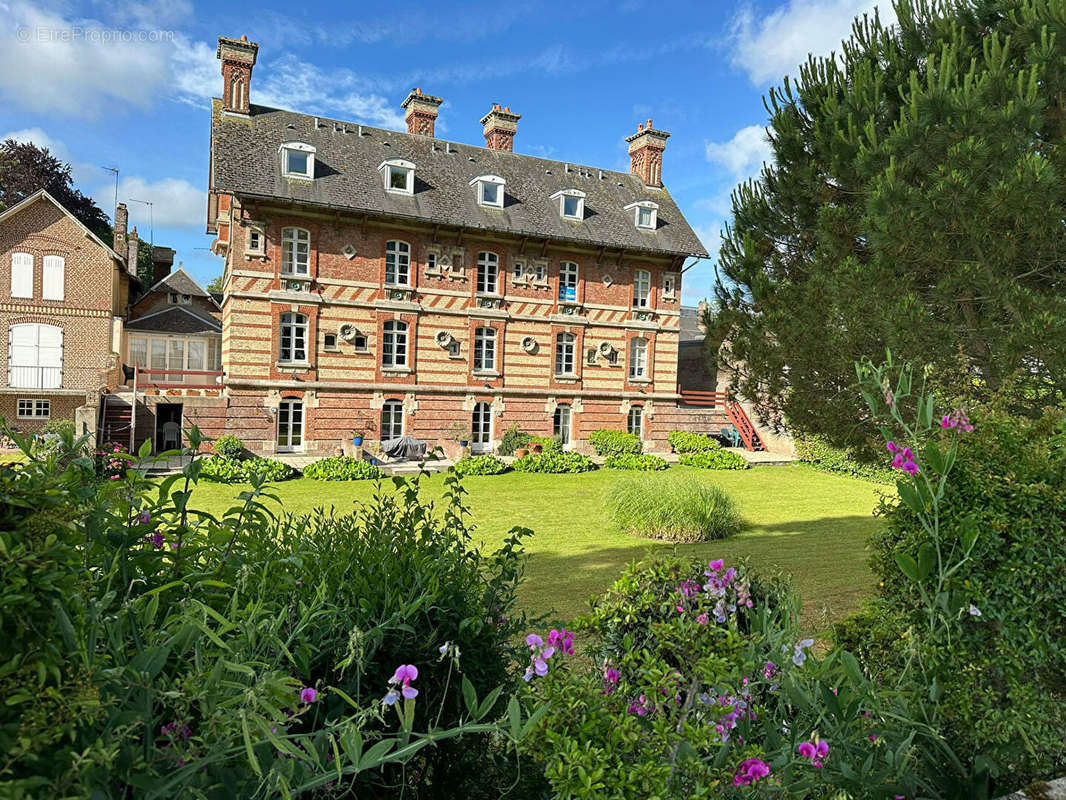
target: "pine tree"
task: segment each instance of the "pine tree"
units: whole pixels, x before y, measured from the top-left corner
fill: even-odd
[[[855,388],[854,360],[886,352],[921,365],[942,394],[957,399],[983,399],[1008,393],[1018,411],[1030,411],[1061,398],[1066,387],[1066,70],[1066,0],[897,2],[898,25],[887,28],[875,17],[857,20],[840,56],[811,60],[766,99],[773,161],[757,180],[738,187],[733,196],[733,220],[722,240],[716,326],[727,334],[720,358],[735,370],[734,388],[755,401],[759,415],[775,427],[825,435],[840,445],[861,442],[864,410]]]

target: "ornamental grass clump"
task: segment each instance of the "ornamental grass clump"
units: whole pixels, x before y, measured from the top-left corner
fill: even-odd
[[[742,524],[742,519],[731,497],[720,488],[690,479],[682,479],[669,475],[624,478],[608,488],[605,499],[609,512],[618,528],[633,535],[681,543],[701,542],[725,538],[738,532]]]

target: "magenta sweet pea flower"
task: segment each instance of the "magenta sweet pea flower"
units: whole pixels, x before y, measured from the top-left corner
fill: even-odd
[[[816,748],[814,744],[808,741],[800,743],[796,750],[800,756],[809,760],[815,758],[816,754]]]
[[[309,704],[315,702],[317,696],[317,692],[314,688],[306,687],[300,691],[300,703]]]
[[[751,758],[739,763],[734,777],[733,786],[748,786],[753,785],[762,779],[767,777],[771,774],[769,766],[767,763],[758,758]]]
[[[396,670],[392,678],[389,683],[400,685],[402,694],[406,699],[414,699],[418,694],[418,690],[414,688],[410,685],[412,681],[418,679],[418,669],[413,665],[401,665]]]
[[[724,566],[724,559],[717,559],[709,562],[708,567],[711,572],[718,572],[722,570]]]

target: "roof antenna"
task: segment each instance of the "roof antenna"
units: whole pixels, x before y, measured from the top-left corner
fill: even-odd
[[[115,199],[113,208],[117,209],[118,203],[119,172],[119,167],[111,167],[103,166],[101,168],[114,174],[115,180]]]

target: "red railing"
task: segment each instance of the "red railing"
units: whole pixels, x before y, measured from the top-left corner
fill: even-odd
[[[754,451],[765,450],[765,445],[747,414],[739,403],[730,399],[726,393],[689,390],[685,390],[678,384],[679,403],[682,405],[705,408],[718,408],[724,410],[747,449]]]
[[[703,407],[719,407],[724,405],[727,400],[726,393],[687,390],[684,390],[678,385],[678,393],[680,396],[680,402],[685,405]]]
[[[217,389],[221,387],[222,371],[192,370],[161,370],[138,367],[137,372],[137,389],[157,388]]]

